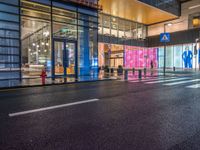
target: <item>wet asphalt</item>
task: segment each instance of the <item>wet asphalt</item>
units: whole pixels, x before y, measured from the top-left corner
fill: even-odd
[[[185,87],[187,84],[171,86],[164,86],[161,84],[149,84],[113,81],[101,81],[96,82],[73,84],[52,86],[27,88],[6,90],[0,91],[0,149],[3,150],[200,150],[200,89],[189,89]],[[99,99],[98,101],[43,111],[13,117],[9,117],[9,114],[19,112],[36,109],[88,100]]]

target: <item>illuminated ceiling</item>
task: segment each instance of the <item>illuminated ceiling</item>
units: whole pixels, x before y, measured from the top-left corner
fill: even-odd
[[[103,13],[109,14],[114,16],[118,16],[119,17],[124,18],[138,22],[146,24],[152,24],[160,22],[177,18],[178,17],[170,13],[166,12],[154,7],[138,1],[136,0],[99,0],[99,4],[103,6]]]

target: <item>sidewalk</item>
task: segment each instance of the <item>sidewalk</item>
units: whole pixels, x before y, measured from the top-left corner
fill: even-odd
[[[55,80],[54,80],[51,78],[46,78],[45,83],[44,85],[48,85],[63,84],[71,83],[86,82],[96,81],[109,80],[118,79],[115,77],[105,77],[100,75],[98,76],[83,76],[78,78],[76,81],[74,77],[59,78],[55,78]],[[9,88],[22,87],[41,86],[43,85],[42,82],[41,78],[25,78],[23,79],[14,79],[4,80],[0,80],[0,89]]]

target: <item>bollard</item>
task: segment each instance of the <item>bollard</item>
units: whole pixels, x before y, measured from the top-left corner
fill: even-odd
[[[135,68],[133,68],[132,70],[133,76],[135,73]]]
[[[43,69],[40,76],[42,80],[42,85],[45,85],[45,81],[47,76],[46,71],[47,70]]]
[[[128,70],[125,70],[124,75],[124,80],[128,80]]]
[[[176,69],[175,68],[174,66],[173,69],[174,73]]]
[[[144,76],[146,76],[147,70],[148,69],[144,68]]]
[[[141,79],[142,77],[142,70],[138,70],[138,78]]]
[[[110,68],[110,73],[113,74],[114,72],[114,68]]]

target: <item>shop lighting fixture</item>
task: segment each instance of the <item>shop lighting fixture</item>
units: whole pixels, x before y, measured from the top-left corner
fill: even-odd
[[[199,5],[195,5],[188,8],[190,9],[194,9],[200,7],[200,3]]]
[[[40,44],[45,45],[45,43],[43,42]]]
[[[41,52],[41,50],[38,50],[38,52]]]
[[[47,37],[48,35],[49,37],[49,31],[47,31],[42,34]]]
[[[29,49],[29,53],[31,51],[30,47]]]
[[[49,46],[49,43],[46,43],[46,46]]]
[[[44,51],[45,52],[47,52],[46,48]]]
[[[37,45],[37,48],[39,48],[39,45]]]
[[[170,26],[174,25],[171,23],[166,24],[169,26]]]
[[[36,46],[36,44],[34,43],[31,45]]]

